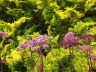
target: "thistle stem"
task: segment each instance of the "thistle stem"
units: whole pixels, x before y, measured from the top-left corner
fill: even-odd
[[[1,55],[2,57],[1,53],[1,49],[0,51],[0,72],[3,72],[2,62]]]
[[[39,56],[40,54],[40,56],[41,68],[39,72],[44,72],[44,69],[43,64],[44,66],[43,59],[43,55],[41,50]]]
[[[89,72],[91,70],[90,61],[90,59],[88,57],[88,50],[87,53],[87,57],[89,69]]]
[[[70,57],[70,72],[72,72],[72,58],[73,48],[70,47],[69,49]]]

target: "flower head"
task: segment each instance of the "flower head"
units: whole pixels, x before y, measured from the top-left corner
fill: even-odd
[[[92,60],[96,61],[96,56],[92,55],[94,56],[90,56]]]
[[[29,48],[33,45],[31,41],[25,41],[25,42],[19,45],[20,49],[21,50],[26,48],[27,46]]]
[[[35,48],[42,47],[44,48],[42,49],[46,49],[50,47],[46,44],[50,39],[48,36],[42,35],[41,36],[34,38],[33,39],[29,41],[25,41],[25,42],[19,45],[20,49],[20,50],[26,48],[33,48],[33,50],[37,51],[39,50]]]
[[[76,38],[73,36],[76,34],[72,32],[68,32],[63,39],[66,41],[69,41]]]
[[[12,43],[15,42],[11,39],[8,39],[9,44],[10,43]]]
[[[91,42],[95,40],[96,39],[96,35],[86,34],[88,35],[83,35],[79,36],[79,38],[84,40],[88,42]]]
[[[5,61],[1,61],[1,63],[5,64],[9,64],[9,63]]]
[[[67,48],[72,47],[72,46],[83,45],[79,42],[80,38],[73,36],[76,34],[72,32],[68,32],[63,39],[63,41],[61,41],[58,45],[59,48],[61,46],[59,45],[64,45],[66,49]]]
[[[44,44],[42,45],[44,49],[48,49],[49,47],[49,45],[48,44]]]
[[[89,45],[85,45],[81,46],[78,48],[82,49],[83,52],[87,52],[90,51],[91,53],[90,49],[91,50],[95,49]]]
[[[8,35],[9,34],[5,32],[1,32],[0,30],[0,37],[2,38],[3,37],[7,37]]]

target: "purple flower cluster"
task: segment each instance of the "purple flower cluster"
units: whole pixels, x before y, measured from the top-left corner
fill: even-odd
[[[59,48],[61,45],[64,45],[65,48],[68,48],[74,46],[81,45],[83,45],[79,42],[80,38],[73,36],[76,34],[72,32],[68,32],[63,39],[63,41],[61,41],[58,45]]]
[[[78,47],[84,52],[89,52],[87,51],[92,52],[91,50],[95,49],[93,48],[95,47],[92,47],[89,45],[85,45]]]
[[[74,36],[76,34],[72,32],[68,32],[63,39],[66,41],[66,42],[76,40],[74,41],[79,40],[79,38]]]
[[[96,56],[92,55],[94,56],[90,56],[92,60],[96,61]]]
[[[41,46],[45,49],[49,48],[49,45],[48,44],[44,44]]]
[[[6,64],[10,64],[9,63],[5,61],[1,61],[0,63]]]
[[[7,37],[8,35],[9,34],[5,32],[1,32],[0,30],[0,37],[2,38],[3,37]]]
[[[33,39],[29,41],[26,41],[18,46],[20,47],[19,50],[21,50],[25,48],[31,48],[36,51],[40,50],[40,48],[46,49],[50,47],[48,46],[50,45],[46,44],[50,39],[48,36],[42,35],[41,36],[34,38]]]
[[[94,41],[96,39],[96,35],[86,34],[88,35],[83,35],[79,36],[80,39],[84,39],[85,41],[90,42]]]
[[[11,39],[6,40],[10,43],[11,43],[15,42]]]

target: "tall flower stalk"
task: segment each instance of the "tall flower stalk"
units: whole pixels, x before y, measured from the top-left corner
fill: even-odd
[[[2,41],[0,41],[0,66],[1,72],[3,72],[2,61],[1,56],[2,58],[2,50],[4,41],[4,37],[7,37],[8,35],[9,34],[5,32],[1,32],[0,30],[0,38],[2,38]]]
[[[0,39],[2,40],[0,41],[0,67],[1,67],[1,72],[3,72],[3,67],[2,64],[9,64],[9,63],[7,63],[6,61],[4,61],[5,57],[6,57],[7,51],[4,54],[2,54],[3,53],[4,48],[6,48],[6,46],[10,46],[10,43],[12,43],[15,42],[12,39],[9,39],[7,40],[7,39],[9,35],[8,35],[8,33],[0,31]],[[4,44],[5,42],[8,42],[9,45]],[[7,40],[7,41],[6,40]],[[7,49],[8,49],[8,48]]]
[[[40,61],[42,63],[38,66],[41,68],[37,70],[40,72],[44,72],[44,66],[43,68],[44,64],[43,59],[44,54],[43,53],[45,49],[49,49],[49,45],[47,43],[50,39],[48,36],[42,35],[41,36],[34,38],[33,39],[29,41],[26,41],[18,46],[20,47],[19,50],[25,49],[28,48],[30,48],[32,52],[33,51],[39,52],[38,53],[40,57]]]
[[[80,39],[86,42],[87,45],[82,45],[84,46],[79,47],[82,51],[81,50],[81,54],[82,52],[86,54],[89,68],[89,71],[91,71],[91,70],[94,66],[93,62],[92,64],[92,58],[94,61],[94,57],[96,57],[92,55],[94,47],[90,46],[90,43],[95,41],[96,37],[96,35],[86,34],[88,35],[83,35],[79,36]]]
[[[78,47],[82,50],[81,53],[85,53],[87,58],[89,69],[90,72],[91,70],[91,69],[93,66],[91,59],[91,57],[90,57],[93,52],[94,47],[93,47],[89,45],[85,45]]]
[[[71,32],[68,32],[64,37],[62,41],[58,44],[58,48],[59,47],[62,45],[63,45],[65,49],[69,49],[70,58],[69,56],[70,60],[70,72],[72,72],[72,67],[73,55],[73,46],[82,45],[79,41],[81,39],[77,37],[75,37],[75,33]]]

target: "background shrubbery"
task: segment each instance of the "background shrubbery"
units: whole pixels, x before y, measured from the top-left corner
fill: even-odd
[[[33,53],[34,58],[29,60],[25,52],[29,53],[28,54],[29,57],[30,55],[30,51],[28,50],[19,51],[18,49],[19,47],[18,46],[25,41],[30,40],[41,35],[48,35],[51,39],[50,43],[49,41],[48,43],[50,47],[50,49],[48,53],[44,59],[44,72],[68,72],[70,71],[69,64],[69,50],[65,49],[62,47],[58,49],[57,46],[58,44],[62,39],[67,32],[73,32],[77,35],[76,36],[88,34],[92,34],[92,35],[96,34],[96,0],[0,0],[0,31],[6,32],[8,33],[8,37],[6,38],[0,39],[0,42],[3,41],[3,46],[2,55],[4,55],[7,57],[2,57],[3,60],[8,62],[9,64],[3,67],[7,67],[4,69],[5,71],[6,72],[10,71],[15,72],[30,72],[31,66],[29,61],[33,60],[35,62],[39,61],[38,62],[37,66],[35,66],[35,68],[36,72],[38,72],[38,65],[40,64],[39,60],[39,56],[38,53],[34,52]],[[86,57],[84,54],[79,54],[81,53],[76,52],[77,47],[72,47],[74,48],[73,61],[73,72],[88,72],[88,67]],[[14,43],[9,43],[5,41],[9,39],[15,40],[14,41]],[[96,42],[91,42],[90,45],[96,46]],[[62,65],[62,63],[64,65],[64,69]],[[96,49],[94,49],[94,53],[95,51]],[[94,55],[96,55],[95,52]],[[51,54],[53,53],[54,55]],[[1,48],[1,44],[0,46]]]

